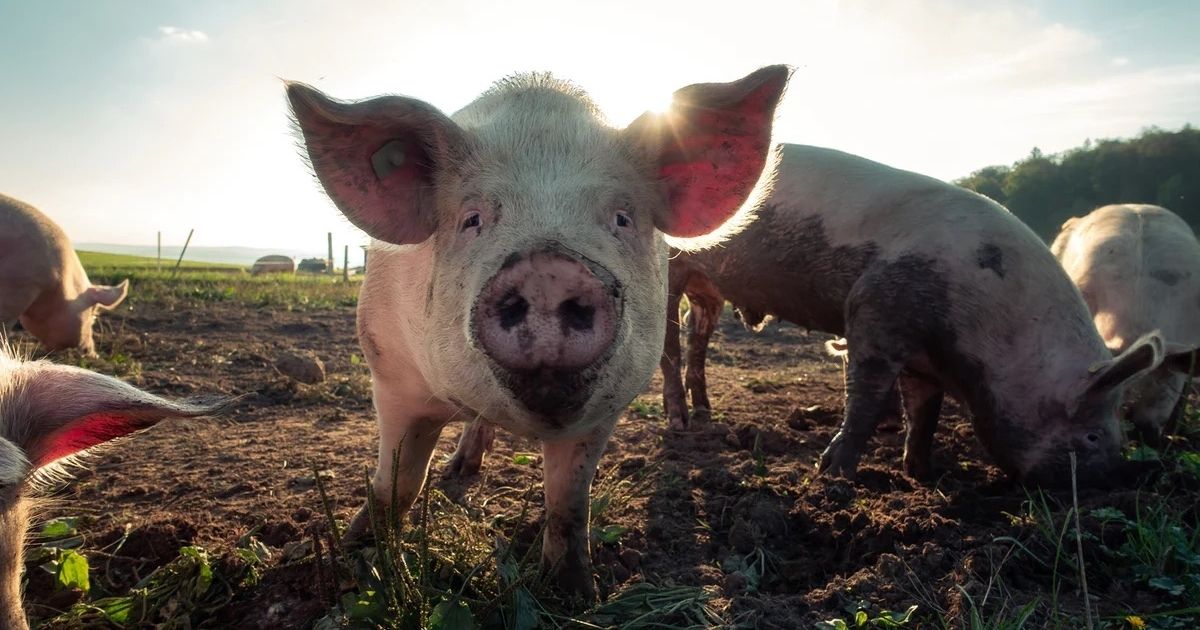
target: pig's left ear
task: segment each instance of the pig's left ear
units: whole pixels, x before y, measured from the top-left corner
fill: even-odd
[[[127,296],[129,284],[128,279],[122,281],[119,285],[111,286],[93,285],[86,290],[86,298],[92,304],[97,305],[107,310],[115,309]]]
[[[1095,366],[1091,370],[1090,381],[1087,390],[1088,394],[1105,395],[1122,386],[1129,381],[1158,367],[1163,361],[1165,344],[1160,334],[1156,331],[1144,335],[1118,356]]]
[[[716,230],[735,214],[751,194],[768,163],[774,114],[791,74],[790,68],[778,65],[762,68],[735,82],[690,85],[675,92],[672,105],[666,113],[645,113],[625,130],[632,142],[655,159],[667,192],[668,206],[655,220],[656,226],[668,235],[683,238],[703,236]]]
[[[34,470],[100,444],[150,427],[167,418],[191,418],[219,413],[227,406],[226,400],[212,405],[170,401],[141,391],[116,379],[81,369],[42,362],[33,362],[17,366],[9,376],[15,385],[9,392],[3,411],[8,439],[22,448]]]
[[[421,243],[434,233],[437,221],[434,188],[437,172],[460,158],[466,143],[462,129],[433,106],[417,99],[398,96],[386,96],[355,102],[345,102],[332,99],[316,89],[301,83],[288,82],[287,95],[315,174],[333,202],[350,221],[369,235],[384,242],[401,245]]]
[[[1167,344],[1163,364],[1173,371],[1194,376],[1200,376],[1200,348],[1176,344]]]

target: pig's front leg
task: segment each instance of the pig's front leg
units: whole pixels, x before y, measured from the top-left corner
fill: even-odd
[[[443,405],[432,405],[418,398],[420,404],[414,405],[410,397],[390,392],[377,384],[374,390],[380,433],[378,464],[371,484],[377,507],[385,516],[390,505],[392,514],[398,519],[411,507],[424,484],[432,454],[442,430],[453,413]],[[346,535],[350,540],[360,537],[371,527],[369,506],[364,505],[353,519]]]
[[[594,602],[596,595],[590,553],[589,523],[590,519],[590,489],[599,459],[615,424],[615,420],[596,429],[590,434],[571,440],[543,443],[546,511],[546,524],[543,541],[542,567],[562,589],[571,594],[582,597],[586,603]]]
[[[492,448],[495,438],[495,427],[480,417],[468,423],[464,429],[457,447],[446,467],[444,475],[448,477],[470,476],[476,474],[480,471],[484,454]]]

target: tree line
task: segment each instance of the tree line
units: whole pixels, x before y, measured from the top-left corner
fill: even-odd
[[[1167,131],[1151,127],[1132,139],[1089,140],[1081,147],[1048,156],[1035,147],[1028,157],[1011,166],[987,166],[954,183],[990,197],[1008,208],[1047,241],[1053,239],[1067,218],[1083,215],[1100,206],[1115,203],[1148,203],[1163,206],[1175,212],[1196,229],[1200,229],[1200,131],[1187,125],[1178,131]]]

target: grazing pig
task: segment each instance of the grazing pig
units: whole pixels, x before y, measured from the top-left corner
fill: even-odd
[[[1067,480],[1068,452],[1077,452],[1081,478],[1096,479],[1117,462],[1122,438],[1116,416],[1123,383],[1160,365],[1164,343],[1156,333],[1134,340],[1115,359],[1105,347],[1077,290],[1041,240],[1018,219],[987,198],[943,182],[829,149],[785,144],[772,192],[757,208],[757,217],[746,229],[718,247],[676,255],[670,265],[669,322],[663,361],[665,399],[674,423],[683,424],[686,410],[679,368],[678,306],[681,294],[688,293],[692,306],[688,372],[696,406],[708,406],[703,387],[704,347],[727,298],[751,325],[770,314],[808,328],[844,336],[848,342],[847,403],[842,427],[821,458],[819,470],[849,477],[879,420],[895,408],[894,388],[899,388],[908,422],[903,468],[914,477],[929,477],[933,435],[945,391],[970,408],[977,435],[1001,469],[1019,479],[1042,484]]]
[[[1115,355],[1123,352],[1145,333],[1158,329],[1168,345],[1165,362],[1127,387],[1126,401],[1128,417],[1146,442],[1157,445],[1182,406],[1184,387],[1190,374],[1196,374],[1191,358],[1200,341],[1200,246],[1191,227],[1173,212],[1159,206],[1127,204],[1103,206],[1084,217],[1067,220],[1051,249],[1080,290],[1104,342]]]
[[[423,484],[436,441],[447,421],[481,417],[544,444],[546,519],[542,564],[568,592],[594,598],[588,534],[590,486],[598,460],[620,412],[648,383],[660,354],[665,314],[667,249],[661,234],[684,238],[707,236],[735,219],[764,172],[770,153],[773,113],[788,78],[787,68],[774,65],[732,83],[691,85],[678,91],[668,112],[645,114],[623,130],[609,126],[585,93],[568,83],[538,73],[503,80],[450,118],[423,101],[393,95],[351,103],[332,100],[309,86],[290,82],[286,91],[317,177],[340,210],[374,239],[358,307],[358,334],[371,372],[381,440],[373,493],[401,513],[410,507]],[[355,536],[369,525],[362,509],[350,529]]]
[[[0,325],[7,325],[19,320],[21,325],[50,349],[78,348],[89,355],[95,355],[92,328],[98,309],[114,309],[125,299],[128,288],[127,280],[116,286],[100,286],[91,284],[66,234],[48,217],[33,207],[15,199],[0,195]]]
[[[42,479],[53,478],[64,462],[93,446],[145,429],[167,418],[189,418],[216,413],[220,407],[171,402],[146,393],[115,379],[76,368],[41,361],[29,362],[17,358],[0,337],[0,627],[7,629],[28,628],[21,604],[21,572],[23,565],[23,546],[29,519],[29,500],[25,494]]]

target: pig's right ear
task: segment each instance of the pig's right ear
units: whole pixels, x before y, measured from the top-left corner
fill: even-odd
[[[119,380],[85,370],[42,362],[32,362],[18,366],[7,377],[12,380],[2,410],[8,439],[22,448],[34,470],[97,445],[151,427],[166,418],[189,418],[217,414],[227,408],[229,400],[209,404],[174,402],[146,393]]]
[[[1089,395],[1105,395],[1122,386],[1129,381],[1158,367],[1163,361],[1165,344],[1160,334],[1156,331],[1147,334],[1137,340],[1119,355],[1092,368],[1087,391]]]
[[[655,225],[666,234],[681,238],[699,237],[715,231],[736,214],[752,193],[769,162],[774,114],[792,71],[788,67],[779,65],[762,68],[735,82],[691,85],[678,90],[668,111],[661,114],[648,112],[630,124],[626,131],[633,143],[657,162],[660,177],[665,185],[668,202],[666,211],[655,217]]]
[[[302,83],[288,82],[286,88],[295,121],[300,130],[315,174],[334,203],[351,222],[374,238],[393,244],[415,244],[426,240],[436,228],[434,181],[436,169],[446,164],[463,145],[462,131],[455,123],[431,105],[419,100],[396,96],[385,96],[357,102],[341,102],[328,97],[318,90]]]

